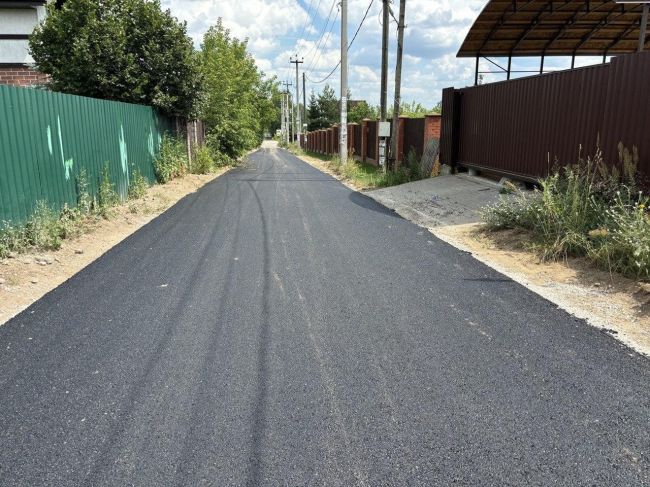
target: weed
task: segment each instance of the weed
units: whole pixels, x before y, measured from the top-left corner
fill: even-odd
[[[109,172],[108,163],[105,163],[104,167],[103,167],[98,190],[98,205],[97,210],[100,215],[105,218],[110,218],[110,208],[119,203],[120,199],[114,188],[114,185],[111,181]]]
[[[194,159],[192,165],[192,172],[196,174],[206,174],[210,173],[214,171],[215,165],[215,161],[213,157],[212,152],[207,146],[197,146],[199,145],[193,147]]]
[[[647,210],[650,199],[638,190],[636,180],[636,165],[639,159],[635,149],[631,152],[619,146],[620,166],[611,168],[604,163],[601,151],[597,150],[593,158],[581,159],[575,164],[556,170],[549,176],[539,181],[541,190],[529,194],[516,190],[510,195],[501,198],[499,202],[484,209],[482,217],[489,229],[522,228],[530,231],[543,258],[556,258],[568,255],[586,256],[605,268],[645,280],[650,280],[650,217]]]
[[[76,178],[77,200],[77,207],[81,212],[86,213],[90,213],[92,206],[92,199],[89,192],[89,185],[87,173],[86,169],[83,166]]]
[[[181,176],[187,171],[188,163],[186,148],[183,140],[164,135],[161,142],[160,151],[154,162],[154,168],[157,180],[161,183],[166,183],[177,177]]]
[[[131,178],[129,183],[128,194],[128,199],[138,199],[144,197],[149,186],[147,178],[142,175],[138,168],[135,168],[132,173]]]

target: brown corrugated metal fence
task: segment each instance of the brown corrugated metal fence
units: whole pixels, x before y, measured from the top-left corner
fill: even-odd
[[[424,138],[425,118],[409,118],[404,120],[404,130],[403,153],[405,159],[409,154],[412,150],[419,161],[420,157],[421,159],[424,147]]]
[[[641,157],[640,169],[650,175],[650,53],[640,53],[614,58],[611,63],[456,90],[447,88],[443,93],[443,106],[441,162],[458,164],[526,178],[536,178],[546,175],[556,159],[562,165],[577,161],[580,146],[584,155],[594,153],[600,137],[600,146],[608,162],[614,164],[617,160],[617,146],[620,140],[628,147],[637,146]]]

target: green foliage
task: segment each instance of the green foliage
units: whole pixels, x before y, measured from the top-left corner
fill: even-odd
[[[140,173],[139,169],[136,168],[131,175],[128,191],[128,195],[129,199],[138,199],[144,197],[149,186],[147,179]]]
[[[378,115],[378,109],[369,105],[365,101],[361,101],[349,110],[348,115],[348,121],[352,123],[361,123],[363,119],[367,118],[370,119],[377,119]]]
[[[215,154],[223,154],[231,158],[236,158],[242,155],[245,151],[254,147],[261,141],[264,133],[279,117],[278,107],[280,98],[277,81],[273,78],[268,80],[263,80],[263,74],[258,70],[254,60],[247,51],[247,42],[231,37],[230,33],[219,20],[216,26],[211,27],[204,35],[202,49],[199,55],[201,70],[205,88],[202,112],[202,119],[206,122],[208,134],[208,143]]]
[[[330,86],[326,84],[322,92],[317,95],[311,93],[308,106],[308,130],[311,131],[329,127],[339,120],[339,102],[334,91]]]
[[[32,215],[25,225],[24,239],[32,246],[43,249],[51,250],[60,248],[62,237],[62,229],[59,223],[56,212],[49,208],[45,202],[39,200]]]
[[[154,169],[158,182],[163,184],[168,182],[175,178],[185,174],[188,166],[187,152],[185,144],[183,140],[165,135],[162,139],[158,156],[154,160]]]
[[[92,208],[92,199],[89,192],[89,185],[87,173],[85,167],[82,167],[79,173],[76,178],[77,200],[77,207],[81,212],[85,213],[89,213]]]
[[[17,253],[26,251],[32,248],[39,250],[56,250],[60,248],[63,239],[78,235],[83,229],[85,219],[80,209],[70,209],[66,205],[60,213],[53,210],[43,201],[39,201],[29,219],[21,226],[15,226],[5,222],[0,228],[0,258],[5,258],[13,252]]]
[[[110,178],[108,163],[105,163],[101,176],[98,189],[98,204],[97,209],[99,214],[105,218],[110,217],[110,208],[118,204],[120,200],[119,196],[116,192],[113,184]]]
[[[650,217],[647,210],[650,199],[638,190],[635,175],[639,156],[634,149],[632,153],[619,146],[621,169],[611,168],[604,163],[601,152],[597,151],[595,156],[555,171],[548,177],[540,180],[541,190],[530,194],[519,192],[501,198],[499,202],[484,209],[482,217],[489,229],[522,228],[531,231],[536,243],[544,258],[555,258],[568,255],[587,256],[603,267],[645,280],[650,280]]]
[[[34,32],[30,38],[30,49],[39,71],[50,75],[50,86],[53,90],[85,96],[142,104],[152,105],[168,115],[193,116],[200,84],[193,45],[186,33],[186,25],[178,22],[169,11],[162,11],[159,0],[67,0],[60,9],[55,8],[55,2],[49,2],[47,18]]]
[[[409,182],[415,180],[409,169],[405,167],[401,167],[395,171],[384,172],[382,168],[350,159],[348,160],[347,164],[341,164],[339,156],[326,156],[321,154],[307,153],[311,157],[318,158],[324,162],[326,167],[343,178],[351,181],[356,185],[366,189],[393,186]],[[294,149],[292,145],[288,149],[298,155],[306,154],[301,148]]]
[[[405,168],[408,172],[409,178],[411,181],[423,179],[421,161],[417,156],[414,149],[411,147],[405,159]]]
[[[207,174],[215,170],[215,161],[213,157],[210,149],[206,146],[194,146],[193,151],[192,172],[196,174]]]

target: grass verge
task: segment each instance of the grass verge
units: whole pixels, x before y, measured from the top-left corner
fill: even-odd
[[[419,170],[419,161],[413,154],[409,154],[406,163],[398,168],[397,170],[384,172],[382,168],[369,164],[349,159],[347,164],[342,164],[339,156],[332,156],[304,151],[297,143],[285,144],[280,143],[280,146],[288,150],[295,155],[299,156],[308,156],[320,160],[326,168],[343,179],[350,182],[355,186],[361,189],[373,189],[397,185],[422,179],[422,176]]]

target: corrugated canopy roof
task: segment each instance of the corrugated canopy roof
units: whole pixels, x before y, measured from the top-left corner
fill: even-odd
[[[584,0],[562,1],[520,0],[490,0],[470,30],[457,55],[459,57],[495,56],[609,55],[631,53],[637,50],[643,6],[635,4],[617,4],[613,1],[593,1]]]

